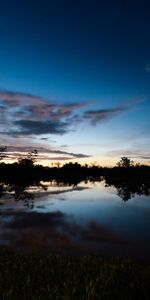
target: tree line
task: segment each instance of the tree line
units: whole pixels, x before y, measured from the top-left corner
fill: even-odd
[[[21,157],[21,155],[18,159],[18,163],[25,166],[33,166],[36,161],[38,157],[38,152],[35,148],[34,150],[27,153],[26,157]],[[116,163],[116,167],[123,168],[137,167],[144,166],[139,163],[136,163],[135,165],[134,161],[129,158],[125,156],[124,156],[120,158],[120,160]],[[1,161],[5,158],[7,158],[7,146],[1,146],[0,149],[0,161]],[[78,168],[82,166],[77,162],[74,163],[70,162],[63,165],[66,167],[74,167]],[[83,166],[86,168],[103,168],[93,163],[90,167],[87,163]],[[52,168],[55,167],[59,168],[60,166],[60,162],[58,162],[54,165],[52,162]]]

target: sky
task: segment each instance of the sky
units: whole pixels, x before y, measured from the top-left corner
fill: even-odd
[[[123,156],[127,156],[136,162],[150,164],[150,137],[149,133],[150,125],[150,7],[149,1],[125,0],[83,1],[56,0],[52,1],[6,0],[0,2],[0,145],[6,145],[10,162],[34,149],[38,150],[40,163],[50,165],[58,161],[62,163],[78,161],[80,163],[95,163],[108,166],[113,165]]]

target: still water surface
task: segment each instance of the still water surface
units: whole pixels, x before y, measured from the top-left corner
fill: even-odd
[[[58,185],[54,182],[48,183],[41,183],[47,186],[47,190],[43,190],[43,188],[34,186],[27,189],[34,196],[34,200],[30,199],[23,201],[15,201],[13,192],[7,193],[0,198],[0,244],[12,248],[16,251],[21,252],[30,252],[46,254],[50,253],[78,255],[94,254],[108,256],[127,256],[150,260],[150,196],[140,195],[136,194],[126,202],[119,196],[116,188],[105,186],[105,181],[100,182],[82,182],[76,186],[72,186]]]

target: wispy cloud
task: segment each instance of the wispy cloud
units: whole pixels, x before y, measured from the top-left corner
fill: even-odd
[[[9,92],[0,92],[0,109],[1,121],[2,125],[0,133],[7,135],[14,135],[18,136],[25,135],[29,135],[56,134],[63,134],[69,131],[69,128],[72,124],[69,118],[73,117],[74,113],[80,109],[85,107],[88,103],[79,103],[65,104],[54,102],[50,102],[40,97],[33,96],[28,94]]]
[[[145,156],[139,155],[139,158],[145,160],[150,160],[150,156]]]
[[[149,73],[150,73],[150,63],[146,65],[145,64],[144,70]]]
[[[63,151],[56,149],[52,149],[44,147],[37,147],[36,149],[38,150],[38,158],[37,156],[38,161],[45,160],[45,159],[50,160],[69,160],[79,158],[87,158],[92,156],[81,153],[77,153],[65,151]],[[19,158],[21,156],[25,158],[28,152],[32,152],[35,148],[36,147],[30,146],[15,146],[11,145],[7,147],[7,159],[15,160]]]
[[[146,100],[140,99],[128,102],[126,104],[115,107],[106,108],[94,110],[87,110],[87,106],[90,103],[75,103],[71,104],[63,103],[51,102],[40,97],[33,96],[28,94],[9,92],[0,92],[0,117],[1,127],[0,134],[10,135],[18,137],[22,136],[31,135],[56,134],[64,134],[70,131],[72,127],[86,121],[94,125],[99,124],[117,116],[127,111],[132,109],[140,103]]]
[[[124,156],[130,157],[128,158],[135,160],[133,159],[138,160],[150,160],[150,158],[149,154],[147,150],[144,151],[144,149],[142,150],[137,148],[137,149],[135,148],[131,148],[133,149],[119,149],[108,151],[106,152],[108,153],[106,153],[108,157],[113,157],[114,159],[114,157],[118,158]]]
[[[40,97],[33,96],[29,94],[5,91],[0,91],[0,130],[1,142],[6,145],[16,144],[16,137],[18,141],[18,145],[35,145],[34,148],[38,150],[43,142],[43,146],[51,135],[62,135],[68,133],[68,132],[77,130],[77,126],[85,122],[94,126],[105,122],[137,107],[142,102],[146,99],[137,99],[128,101],[124,104],[113,107],[94,109],[88,109],[88,106],[93,104],[87,103],[60,103],[52,101],[49,101]],[[64,151],[57,149],[51,149],[51,145],[44,151],[51,156],[51,159],[55,159],[59,156],[59,159],[68,159],[89,157],[91,156],[83,153],[76,153]],[[10,157],[17,156],[17,154],[10,153]],[[19,149],[15,152],[24,152],[22,148]],[[43,159],[43,155],[41,154],[41,159]],[[10,152],[16,151],[14,149]],[[27,150],[26,147],[23,148]]]
[[[129,101],[128,101],[124,104],[116,107],[103,109],[93,110],[89,110],[83,113],[83,119],[87,120],[93,124],[91,125],[94,125],[102,123],[109,120],[130,110],[131,110],[141,103],[145,102],[145,98],[142,98],[142,97],[138,99],[133,99]]]
[[[85,112],[83,118],[88,120],[89,121],[94,125],[98,124],[96,123],[101,123],[114,117],[127,110],[126,108],[116,107],[118,108],[102,109],[94,111],[95,110],[93,110]]]
[[[23,120],[19,120],[12,123],[16,126],[17,126],[17,130],[11,131],[13,134],[26,135],[31,135],[36,134],[34,135],[49,134],[64,134],[67,130],[67,123],[62,121],[41,121]]]

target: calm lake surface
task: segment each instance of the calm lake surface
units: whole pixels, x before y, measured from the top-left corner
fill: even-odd
[[[131,198],[127,199],[122,195],[124,191],[118,193],[117,189],[111,186],[106,186],[103,180],[100,182],[82,182],[76,186],[58,185],[54,182],[42,182],[40,186],[27,187],[26,191],[29,195],[28,199],[21,197],[16,200],[14,198],[15,195],[13,191],[7,192],[0,197],[0,244],[7,247],[10,247],[19,252],[30,252],[46,254],[64,254],[83,255],[92,254],[108,256],[127,256],[150,260],[150,196],[133,194]],[[42,188],[46,186],[46,191]]]

